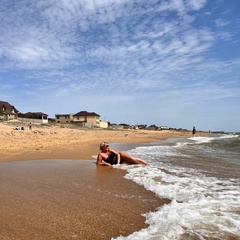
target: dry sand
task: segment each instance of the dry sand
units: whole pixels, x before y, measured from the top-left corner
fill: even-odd
[[[116,142],[142,143],[165,139],[171,137],[191,136],[191,132],[127,130],[94,130],[72,129],[68,127],[50,126],[33,126],[31,131],[24,126],[25,130],[14,130],[15,123],[8,122],[8,125],[0,123],[1,142],[0,147],[0,240],[33,239],[110,239],[121,235],[126,236],[147,226],[145,219],[141,214],[153,210],[169,201],[165,199],[160,199],[150,192],[130,181],[123,178],[125,171],[113,168],[97,166],[92,156],[97,155],[99,143],[103,141]]]
[[[165,130],[163,131],[137,130],[123,130],[83,129],[71,128],[66,125],[60,126],[48,125],[50,126],[33,125],[32,130],[30,130],[19,122],[10,122],[9,120],[8,125],[0,123],[0,162],[25,160],[42,159],[93,159],[92,156],[97,154],[99,150],[99,145],[102,141],[115,142],[136,142],[134,143],[150,142],[158,140],[162,140],[167,138],[178,137],[191,136],[191,132],[182,132]],[[25,130],[13,130],[17,126],[23,126]]]

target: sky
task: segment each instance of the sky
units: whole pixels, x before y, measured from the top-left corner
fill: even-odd
[[[31,112],[44,112],[52,118],[57,114],[77,113],[81,111],[96,112],[103,120],[111,123],[142,124],[191,129],[194,124],[197,130],[210,131],[240,131],[240,0],[33,0],[0,0],[0,100],[8,102],[22,113]]]

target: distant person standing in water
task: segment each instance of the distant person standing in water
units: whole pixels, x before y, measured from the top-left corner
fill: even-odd
[[[195,136],[196,130],[195,126],[193,126],[192,135]]]

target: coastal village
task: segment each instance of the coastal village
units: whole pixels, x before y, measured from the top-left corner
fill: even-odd
[[[13,105],[8,102],[4,101],[0,101],[0,121],[18,120],[23,126],[15,126],[19,129],[24,129],[24,126],[31,124],[60,124],[58,125],[65,124],[70,124],[78,127],[95,128],[101,128],[105,129],[109,128],[113,129],[135,129],[158,130],[168,130],[189,131],[185,129],[180,129],[172,128],[168,126],[160,126],[152,125],[148,126],[144,124],[140,125],[131,125],[124,123],[119,124],[102,121],[101,115],[94,112],[82,111],[75,113],[67,113],[55,114],[55,118],[49,118],[47,113],[39,112],[32,112],[22,113]]]
[[[1,136],[0,153],[0,162],[21,160],[42,159],[93,159],[93,157],[99,150],[99,143],[105,141],[112,142],[128,142],[132,148],[134,144],[138,144],[157,141],[169,138],[184,137],[191,137],[192,134],[190,130],[175,129],[167,127],[140,125],[114,124],[102,121],[100,115],[94,112],[80,111],[74,114],[55,114],[55,118],[48,118],[48,113],[38,112],[33,112],[21,113],[18,108],[6,101],[0,101],[0,132]],[[198,131],[197,135],[205,134]]]

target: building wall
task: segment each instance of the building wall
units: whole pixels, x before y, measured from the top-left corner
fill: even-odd
[[[73,122],[87,122],[87,117],[83,116],[74,116],[73,118]]]
[[[102,128],[108,128],[108,122],[100,122],[99,127]]]
[[[48,119],[40,119],[26,118],[20,118],[20,117],[17,119],[25,123],[30,123],[28,122],[35,123],[44,124],[48,124]]]
[[[17,119],[17,116],[13,114],[2,114],[4,115],[0,115],[0,119],[5,120],[10,120]]]
[[[74,116],[73,118],[73,122],[86,122],[92,124],[94,126],[99,126],[100,122],[99,117],[95,116]]]
[[[160,126],[160,129],[163,130],[169,130],[171,128],[168,126]]]
[[[56,122],[59,123],[70,123],[73,119],[73,114],[55,114]]]
[[[91,123],[83,122],[72,122],[72,124],[73,124],[80,127],[84,127],[93,128],[93,125]]]
[[[97,125],[96,116],[88,116],[87,118],[87,122],[93,124],[93,126],[97,126],[100,124]]]

